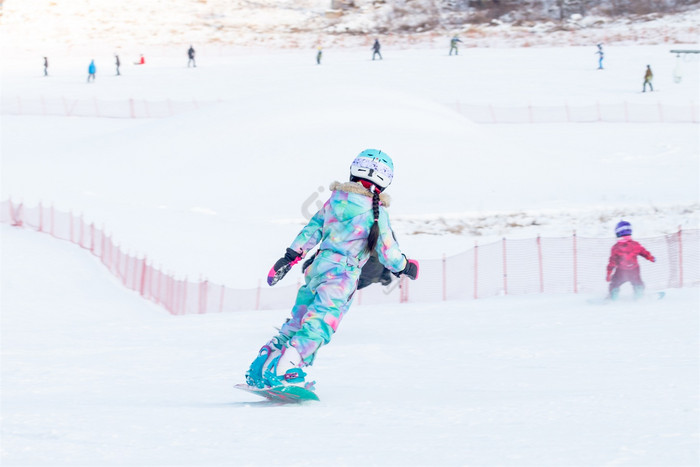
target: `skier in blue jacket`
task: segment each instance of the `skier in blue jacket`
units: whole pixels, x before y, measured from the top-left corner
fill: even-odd
[[[96,68],[93,58],[90,63],[88,69],[88,75],[87,82],[90,82],[91,78],[93,81],[95,80]]]

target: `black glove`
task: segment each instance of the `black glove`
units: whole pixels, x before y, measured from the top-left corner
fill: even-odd
[[[408,276],[409,278],[413,280],[417,279],[419,272],[419,264],[417,260],[407,260],[407,264],[403,270],[400,274]]]
[[[302,255],[294,250],[287,248],[285,255],[277,261],[268,273],[267,281],[270,286],[273,286],[283,278],[295,264],[301,260]]]

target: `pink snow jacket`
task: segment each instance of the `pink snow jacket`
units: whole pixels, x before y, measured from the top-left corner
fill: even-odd
[[[629,236],[624,236],[619,238],[616,244],[612,247],[607,270],[608,274],[612,273],[614,269],[620,269],[629,270],[639,268],[637,256],[641,256],[654,263],[655,258],[640,244],[634,240]]]

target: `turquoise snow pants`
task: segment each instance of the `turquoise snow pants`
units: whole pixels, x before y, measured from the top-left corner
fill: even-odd
[[[314,260],[305,273],[305,285],[299,289],[291,318],[280,328],[280,337],[285,341],[289,339],[291,344],[298,350],[306,365],[311,365],[318,349],[323,345],[328,344],[352,302],[361,271],[361,268],[355,258],[349,258],[339,254],[323,250]]]

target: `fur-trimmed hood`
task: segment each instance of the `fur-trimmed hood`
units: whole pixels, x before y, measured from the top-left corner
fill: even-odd
[[[358,194],[372,198],[372,192],[366,188],[358,182],[340,182],[336,181],[331,183],[329,187],[330,191],[341,191]],[[382,205],[386,208],[390,206],[391,199],[389,195],[385,193],[380,193],[380,201]]]

